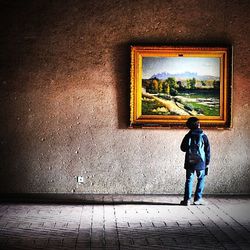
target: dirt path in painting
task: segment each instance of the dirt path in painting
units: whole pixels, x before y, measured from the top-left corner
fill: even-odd
[[[177,106],[174,101],[170,100],[164,100],[160,98],[154,96],[150,94],[144,92],[143,94],[142,92],[142,96],[148,98],[153,99],[157,102],[161,104],[170,112],[172,112],[178,115],[187,115],[187,116],[191,114],[191,115],[195,115],[193,111],[189,112]]]

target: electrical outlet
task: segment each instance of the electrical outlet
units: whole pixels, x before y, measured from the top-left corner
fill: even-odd
[[[83,183],[84,181],[84,180],[83,176],[77,176],[77,182],[79,183]]]

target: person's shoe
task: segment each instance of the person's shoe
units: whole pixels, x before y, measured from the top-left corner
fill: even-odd
[[[203,200],[199,199],[201,200],[197,200],[192,203],[195,205],[205,205],[206,204]]]
[[[189,206],[190,204],[190,200],[182,200],[180,203],[180,205],[185,206]]]

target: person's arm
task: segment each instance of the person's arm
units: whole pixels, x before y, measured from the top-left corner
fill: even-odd
[[[185,137],[183,139],[180,147],[183,152],[186,152],[188,149],[188,138],[189,140],[188,135],[185,135]]]
[[[206,166],[208,166],[210,162],[210,146],[209,141],[206,135],[204,135],[204,147],[206,159]]]

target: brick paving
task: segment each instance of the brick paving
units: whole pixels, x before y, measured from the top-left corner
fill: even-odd
[[[140,203],[122,203],[122,197],[120,197],[121,203],[97,204],[54,204],[0,203],[0,250],[29,249],[69,250],[96,249],[119,249],[123,250],[130,249],[250,249],[250,198],[206,198],[207,204],[202,206],[191,205],[187,207],[178,205],[181,197],[175,196],[157,198],[151,198],[149,203],[144,203],[142,197]]]

